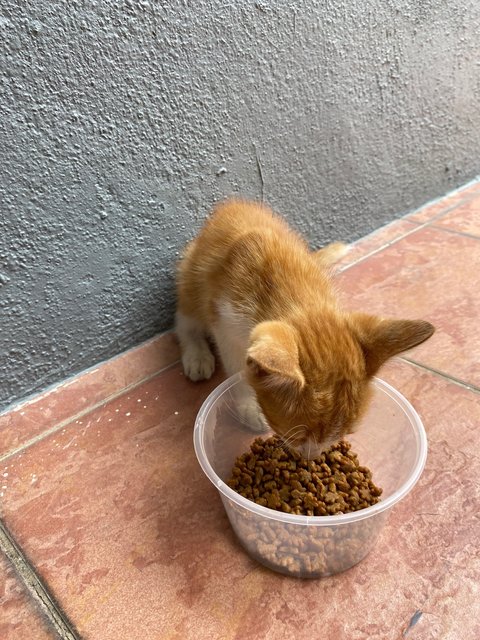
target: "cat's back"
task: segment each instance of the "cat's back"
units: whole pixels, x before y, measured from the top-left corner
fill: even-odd
[[[255,202],[231,199],[217,205],[194,241],[189,245],[179,266],[178,278],[182,300],[204,316],[210,315],[217,299],[226,298],[242,304],[253,295],[258,298],[269,282],[276,281],[277,294],[284,297],[294,281],[300,286],[317,269],[309,255],[308,245],[283,219],[275,215],[267,206]]]
[[[292,230],[284,220],[274,214],[272,210],[260,203],[238,199],[230,199],[217,205],[205,222],[197,237],[188,245],[180,263],[180,273],[187,275],[192,269],[194,277],[217,270],[231,260],[233,253],[240,257],[244,253],[248,253],[252,257],[252,251],[246,251],[250,245],[255,245],[257,253],[260,247],[263,254],[273,253],[277,254],[286,248],[294,248],[298,250],[308,250],[306,243],[297,233]]]
[[[297,236],[280,217],[276,216],[270,208],[258,202],[236,199],[230,199],[217,205],[214,209],[212,215],[208,218],[198,239],[214,242],[220,240],[222,244],[231,244],[244,235],[252,232],[272,234],[279,237]]]

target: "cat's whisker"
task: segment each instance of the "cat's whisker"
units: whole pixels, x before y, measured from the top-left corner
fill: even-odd
[[[280,448],[282,445],[287,444],[288,444],[295,441],[297,439],[298,435],[299,434],[295,433],[286,438],[285,437],[281,437],[280,440],[280,444],[275,448]]]
[[[282,437],[285,438],[289,437],[290,432],[291,432],[296,429],[301,428],[307,429],[307,426],[303,424],[299,424],[293,426],[284,433]]]
[[[295,437],[291,437],[287,439],[282,439],[280,443],[275,449],[280,449],[286,450],[286,446],[288,448],[294,441],[295,443]]]
[[[292,427],[281,437],[281,443],[275,448],[281,448],[285,450],[285,447],[287,447],[297,439],[301,432],[301,430],[306,430],[307,426],[303,424],[299,424]],[[291,434],[286,438],[286,434]],[[300,429],[300,431],[296,431],[294,430]]]
[[[289,438],[298,436],[298,435],[302,429],[306,429],[306,425],[302,425],[300,424],[292,427],[285,432],[282,436],[283,439],[289,439]]]
[[[288,445],[296,441],[298,437],[300,432],[296,433],[294,433],[290,435],[290,436],[286,438],[282,436],[281,438],[280,436],[280,444],[275,448],[282,448],[285,446],[283,445]]]

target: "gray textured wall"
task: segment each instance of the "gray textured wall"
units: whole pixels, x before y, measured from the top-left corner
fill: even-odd
[[[289,217],[317,245],[337,237],[349,241],[473,177],[480,168],[479,50],[480,10],[479,0],[375,0],[270,2],[202,0],[141,1],[1,0],[2,87],[0,165],[0,304],[1,404],[6,404],[128,347],[172,325],[174,261],[181,246],[192,236],[214,200],[234,192],[259,198],[262,188],[256,155],[262,169],[265,199]]]

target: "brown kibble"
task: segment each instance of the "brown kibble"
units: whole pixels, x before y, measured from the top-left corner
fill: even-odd
[[[369,484],[371,494],[372,496],[379,497],[383,492],[383,490],[372,483]]]
[[[304,488],[302,484],[299,480],[295,480],[291,479],[289,485],[290,483],[290,487],[295,490],[300,491],[304,490]]]
[[[323,516],[327,515],[327,511],[326,506],[322,503],[320,503],[315,509],[315,515],[318,516]]]
[[[305,489],[302,491],[298,489],[295,489],[291,491],[291,495],[293,499],[302,499],[303,495],[303,494],[305,491]]]
[[[362,475],[357,471],[353,471],[355,472],[350,473],[348,477],[349,484],[355,486],[360,484],[362,480]]]
[[[250,475],[246,473],[243,473],[240,478],[241,478],[241,482],[245,485],[251,485],[252,483],[252,479]]]
[[[339,450],[334,449],[332,452],[327,454],[327,459],[332,463],[339,463],[342,459],[342,455]]]
[[[350,487],[347,481],[345,480],[338,480],[340,481],[336,482],[336,486],[337,490],[343,493],[344,492],[349,492],[350,488]]]
[[[281,507],[282,502],[279,495],[278,491],[274,490],[269,494],[266,494],[267,505],[269,508],[276,509],[280,507]]]
[[[320,483],[317,488],[317,497],[322,498],[322,500],[325,496],[327,492],[327,487],[322,483]]]
[[[277,484],[275,480],[272,480],[268,482],[264,482],[263,486],[264,488],[265,489],[269,491],[273,490],[277,488]]]
[[[357,455],[352,451],[349,443],[343,441],[334,446],[314,460],[303,459],[297,452],[290,452],[282,449],[280,439],[274,436],[264,440],[257,437],[250,447],[250,451],[238,457],[227,484],[241,495],[263,506],[280,511],[302,515],[326,516],[355,511],[377,503],[382,490],[373,483],[371,470],[359,464]]]
[[[264,448],[264,444],[261,438],[257,438],[252,444],[251,446],[251,450],[254,454],[258,453],[260,454],[263,452]]]
[[[358,466],[358,471],[363,474],[368,479],[372,478],[371,477],[371,472],[367,467],[363,466]]]
[[[299,474],[298,472],[299,481],[304,485],[309,482],[310,482],[312,478],[312,474],[308,471],[304,469],[300,469]]]
[[[303,504],[306,509],[314,509],[317,505],[318,507],[318,501],[312,493],[308,492],[304,494],[303,499]],[[310,514],[308,515],[314,515],[312,514],[314,513]]]

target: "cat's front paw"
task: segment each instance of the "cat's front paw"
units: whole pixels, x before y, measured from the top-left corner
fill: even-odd
[[[268,423],[264,417],[258,404],[254,398],[247,398],[249,399],[244,399],[239,403],[238,408],[239,417],[242,423],[252,431],[258,433],[264,433],[270,430]]]
[[[215,359],[212,353],[206,344],[204,345],[192,346],[185,351],[182,356],[182,363],[185,374],[191,381],[198,381],[208,379],[211,377],[215,369]]]

